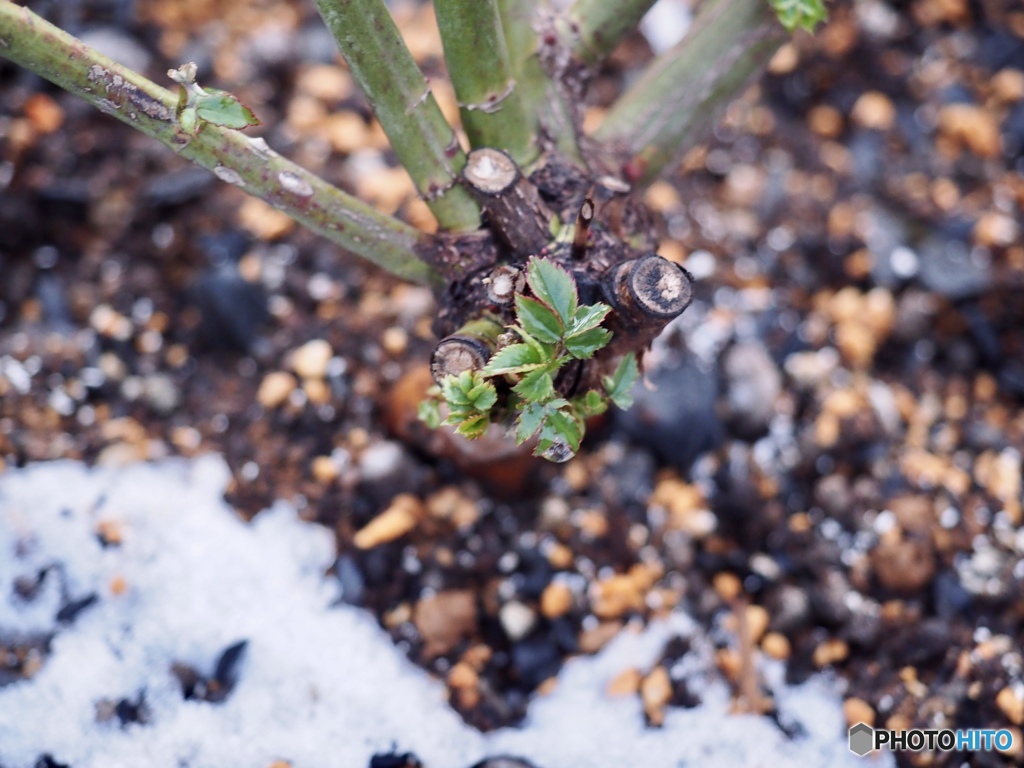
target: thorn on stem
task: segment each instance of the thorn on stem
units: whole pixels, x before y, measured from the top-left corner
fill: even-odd
[[[573,259],[580,260],[584,258],[586,251],[590,225],[594,217],[595,211],[594,201],[589,197],[584,199],[577,216],[575,224],[574,234],[571,252]]]

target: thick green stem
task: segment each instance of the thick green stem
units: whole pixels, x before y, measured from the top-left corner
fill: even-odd
[[[462,123],[473,148],[485,147],[504,151],[521,165],[532,161],[538,154],[534,133],[521,101],[520,89],[512,68],[496,0],[435,0],[435,10],[451,80],[458,99]]]
[[[700,142],[719,119],[726,106],[746,89],[764,70],[771,57],[788,36],[765,0],[709,0],[700,9],[688,33],[680,43],[657,59],[636,83],[612,106],[595,135],[621,163],[628,178],[643,183],[650,182],[671,162]]]
[[[570,48],[572,56],[592,68],[608,57],[625,36],[633,30],[650,7],[654,5],[655,0],[576,0],[558,23],[559,32]]]
[[[430,255],[432,239],[401,221],[380,213],[271,150],[261,138],[250,138],[236,130],[205,124],[198,136],[187,135],[181,128],[175,114],[177,96],[92,49],[25,8],[0,0],[0,54],[63,88],[213,172],[220,178],[271,204],[319,234],[396,275],[415,282],[436,283],[437,273],[415,254]]]
[[[315,0],[320,13],[333,35],[355,79],[366,96],[391,143],[392,149],[443,228],[458,231],[472,231],[480,226],[479,209],[469,193],[456,182],[466,157],[454,132],[443,116],[426,80],[410,54],[383,0]]]

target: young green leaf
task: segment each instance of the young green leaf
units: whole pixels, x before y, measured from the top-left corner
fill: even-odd
[[[224,91],[213,89],[206,89],[206,95],[196,97],[194,104],[197,116],[202,120],[220,126],[235,129],[239,129],[254,125],[258,125],[262,122],[256,117],[252,110],[243,104],[233,95]]]
[[[523,378],[513,389],[525,402],[544,402],[555,397],[552,374],[546,369],[539,369],[526,374]]]
[[[609,305],[602,303],[598,303],[593,305],[585,305],[580,307],[574,316],[566,334],[568,338],[598,327],[612,309]]]
[[[471,440],[483,436],[490,424],[489,417],[485,414],[481,414],[469,418],[463,421],[456,426],[456,433],[464,436]]]
[[[497,399],[497,394],[494,385],[486,381],[482,381],[466,394],[471,401],[474,409],[484,414],[493,407]]]
[[[515,301],[516,311],[519,322],[525,331],[542,342],[553,344],[561,340],[564,331],[564,327],[560,319],[544,304],[534,299],[520,295],[515,295]]]
[[[623,357],[612,376],[603,378],[603,383],[610,399],[619,407],[623,409],[629,408],[633,401],[631,391],[639,377],[639,372],[635,357],[632,352]]]
[[[598,415],[605,412],[608,406],[607,400],[597,390],[589,390],[584,396],[575,398],[573,402],[574,407],[585,417]]]
[[[792,32],[799,27],[809,32],[813,32],[817,23],[825,21],[827,17],[827,12],[823,0],[769,0],[770,4],[775,11],[781,24],[785,27],[787,31]]]
[[[545,406],[539,403],[528,403],[519,413],[515,429],[516,444],[520,445],[528,440],[541,428],[546,412]]]
[[[568,411],[559,409],[549,413],[542,430],[542,437],[554,438],[562,438],[575,454],[579,449],[583,434],[583,428],[575,415]]]
[[[575,282],[570,274],[560,266],[549,260],[540,258],[532,258],[527,266],[527,281],[535,296],[554,311],[561,320],[563,327],[568,327],[576,313],[578,302],[578,296]]]
[[[493,376],[526,372],[534,370],[544,363],[544,358],[538,349],[526,343],[519,343],[503,347],[489,360],[482,372],[484,376]]]
[[[565,349],[574,357],[578,359],[588,359],[598,350],[606,347],[611,337],[611,332],[602,328],[593,328],[571,337],[567,337],[564,342]]]
[[[419,404],[417,414],[417,418],[425,424],[430,429],[436,429],[442,424],[442,418],[439,403],[435,400],[428,397]]]

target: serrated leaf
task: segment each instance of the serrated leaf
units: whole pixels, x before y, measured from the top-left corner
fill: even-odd
[[[493,385],[489,382],[481,382],[468,393],[468,396],[472,402],[474,409],[485,414],[493,407],[497,400],[497,394]]]
[[[552,375],[547,369],[539,369],[526,374],[520,382],[512,389],[527,402],[543,402],[554,398],[555,394]]]
[[[489,426],[490,422],[488,415],[481,414],[467,419],[458,424],[456,428],[456,433],[464,436],[471,440],[482,436]]]
[[[488,362],[482,372],[486,376],[492,376],[504,374],[528,372],[542,365],[544,361],[541,351],[536,347],[526,343],[508,345],[499,350]]]
[[[563,440],[575,454],[579,449],[583,434],[583,427],[573,414],[564,410],[556,410],[549,413],[545,421],[542,435],[548,437],[555,436]]]
[[[563,323],[559,318],[549,307],[534,299],[517,294],[515,300],[517,319],[525,331],[540,341],[546,343],[554,344],[561,340],[564,330]]]
[[[544,405],[537,403],[529,403],[519,413],[515,427],[516,444],[520,445],[528,440],[541,428],[546,412]]]
[[[527,281],[534,295],[556,313],[561,320],[563,327],[568,327],[577,311],[578,299],[575,281],[567,271],[550,260],[539,258],[532,258],[527,266]]]
[[[253,111],[237,99],[234,95],[227,92],[214,89],[205,89],[206,95],[196,97],[194,104],[197,116],[204,121],[220,126],[235,129],[240,129],[252,125],[258,125],[262,122],[256,117]]]
[[[598,350],[604,348],[608,343],[612,334],[604,328],[592,328],[571,338],[567,338],[563,341],[566,350],[574,357],[578,359],[588,359]]]
[[[432,399],[428,399],[421,402],[418,407],[417,414],[417,418],[425,424],[429,429],[435,429],[441,425],[442,417],[439,404]]]
[[[631,353],[623,357],[612,376],[603,378],[603,383],[610,399],[620,408],[627,409],[633,404],[633,398],[631,392],[639,377],[639,372],[635,356]]]
[[[579,307],[566,333],[566,337],[574,336],[599,326],[611,310],[609,305],[602,303],[598,303],[593,305],[587,305]]]
[[[598,415],[605,412],[608,406],[607,400],[597,390],[589,390],[584,396],[576,398],[573,402],[575,407],[586,417]]]
[[[441,393],[443,398],[453,409],[460,406],[467,406],[471,404],[461,386],[459,377],[450,375],[445,377],[441,384]]]
[[[769,0],[770,4],[775,11],[781,24],[791,33],[799,27],[809,32],[813,32],[816,25],[827,19],[827,12],[823,0]]]

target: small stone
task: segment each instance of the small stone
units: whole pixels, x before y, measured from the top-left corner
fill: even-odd
[[[768,632],[761,641],[761,647],[765,654],[774,659],[785,661],[790,657],[791,651],[791,644],[786,636],[778,632]]]
[[[657,666],[641,681],[640,691],[645,713],[651,723],[657,727],[664,723],[665,709],[672,696],[672,684],[667,670],[662,666]]]
[[[593,654],[599,651],[613,638],[619,633],[623,626],[622,621],[609,621],[601,623],[592,629],[585,630],[580,633],[578,640],[580,651],[585,654]]]
[[[573,605],[573,593],[567,585],[556,581],[549,584],[545,589],[540,598],[540,606],[542,614],[549,619],[559,618],[569,612]]]
[[[875,91],[869,91],[861,95],[855,103],[851,113],[852,120],[864,128],[885,131],[891,127],[895,118],[895,108],[890,99],[882,93]]]
[[[914,592],[922,589],[930,583],[935,573],[935,559],[931,544],[913,538],[900,541],[879,544],[871,553],[871,560],[876,576],[883,587],[899,592]]]
[[[1001,145],[999,125],[994,115],[975,105],[960,103],[954,103],[943,106],[939,114],[939,127],[944,135],[962,145],[980,157],[998,157],[1001,151]]]
[[[501,606],[499,613],[499,619],[506,634],[512,642],[517,642],[526,637],[536,624],[537,614],[533,609],[519,601],[510,601]]]
[[[996,705],[1000,709],[1010,722],[1016,725],[1020,725],[1024,724],[1024,686],[1018,685],[1005,687],[996,695]]]
[[[331,401],[331,390],[327,383],[322,379],[305,379],[302,384],[302,388],[308,401],[314,405],[324,405]]]
[[[858,723],[863,723],[869,726],[873,726],[875,721],[875,710],[863,699],[852,697],[845,700],[843,704],[843,712],[847,725],[851,727]]]
[[[1012,104],[1024,99],[1024,72],[1018,69],[1008,68],[999,71],[991,78],[990,85],[994,95],[1002,102],[1006,104]]]
[[[311,471],[314,478],[319,482],[325,484],[333,482],[339,475],[339,470],[335,461],[330,456],[316,456],[311,463]]]
[[[735,574],[728,572],[720,572],[713,577],[712,585],[717,595],[725,602],[731,602],[737,598],[742,591],[742,582]]]
[[[261,240],[270,241],[279,239],[290,233],[296,227],[296,222],[290,216],[259,199],[254,197],[247,197],[238,209],[236,215],[236,221],[239,226]]]
[[[767,610],[762,606],[753,604],[747,606],[745,610],[746,631],[750,642],[757,643],[761,640],[765,633],[769,624],[769,615]]]
[[[397,539],[414,529],[423,512],[422,502],[411,494],[400,494],[393,499],[390,506],[383,512],[368,523],[353,536],[353,544],[360,549],[370,549]]]
[[[974,226],[974,241],[980,245],[992,247],[1004,247],[1012,245],[1017,241],[1020,235],[1020,228],[1013,218],[1004,214],[996,212],[987,212],[980,217]]]
[[[64,121],[64,113],[60,105],[49,96],[38,91],[26,100],[23,108],[26,116],[32,124],[33,128],[40,134],[49,134],[59,130]]]
[[[472,666],[464,661],[460,661],[453,666],[448,676],[448,682],[451,687],[456,688],[475,688],[479,683],[479,676]]]
[[[278,371],[267,374],[262,381],[257,392],[257,401],[265,408],[271,409],[279,407],[286,401],[296,386],[296,379],[287,372]]]
[[[821,668],[839,662],[843,661],[849,656],[849,649],[848,644],[844,640],[836,638],[830,638],[816,646],[813,652],[812,659],[815,666]]]
[[[130,338],[132,331],[132,325],[130,320],[106,304],[101,304],[94,309],[90,316],[89,322],[92,328],[97,331],[100,335],[120,341],[124,341]]]
[[[431,658],[450,652],[461,639],[472,634],[477,627],[477,611],[475,594],[469,590],[449,590],[423,599],[417,602],[413,612],[412,620],[425,644],[424,655]]]
[[[626,575],[616,575],[592,584],[591,592],[592,612],[600,619],[612,619],[619,618],[632,611],[638,612],[643,610],[645,604],[643,595],[637,587],[636,581]]]
[[[327,341],[320,339],[315,339],[306,343],[294,351],[292,358],[292,368],[300,377],[310,379],[322,378],[326,375],[328,363],[333,355],[333,350]]]
[[[610,697],[622,696],[636,694],[639,690],[643,677],[640,671],[635,668],[629,668],[620,673],[611,680],[605,690],[606,695]]]
[[[819,105],[812,108],[808,114],[808,123],[812,131],[824,138],[833,139],[838,137],[842,132],[844,125],[843,117],[839,111],[833,107],[826,105]]]

